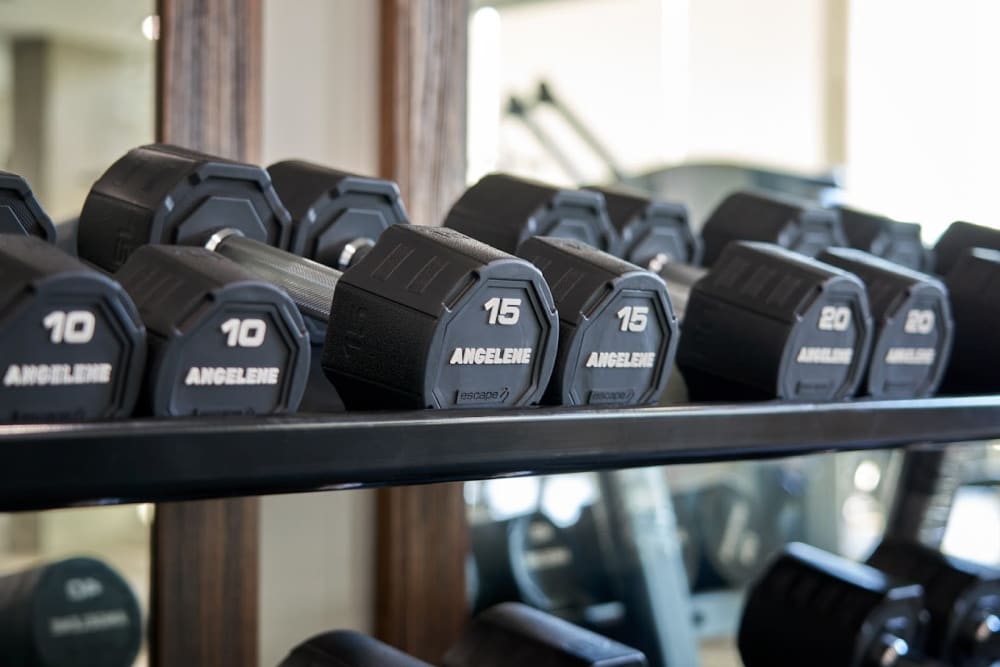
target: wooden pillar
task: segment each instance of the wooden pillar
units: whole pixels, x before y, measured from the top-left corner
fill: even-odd
[[[151,664],[158,667],[181,665],[210,665],[214,667],[255,667],[258,663],[259,513],[258,498],[158,504],[152,542]],[[261,144],[261,0],[159,0],[160,32],[157,79],[157,139],[235,159],[256,160]]]
[[[398,182],[413,223],[439,226],[447,210],[464,188],[468,3],[464,0],[381,0],[381,40],[380,161],[382,175]],[[453,643],[466,620],[467,610],[464,574],[468,540],[461,483],[381,489],[377,497],[376,633],[379,638],[426,661],[438,664],[445,650]]]

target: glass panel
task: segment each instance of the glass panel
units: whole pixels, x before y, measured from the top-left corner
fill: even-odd
[[[90,187],[105,168],[127,150],[154,139],[154,0],[14,0],[0,3],[0,170],[18,173],[28,181],[44,209],[57,224],[76,217]],[[0,615],[10,623],[12,593],[2,577],[76,556],[89,556],[104,562],[120,574],[139,600],[144,619],[148,609],[150,561],[149,536],[152,506],[131,506],[0,515]],[[91,574],[71,577],[74,601],[53,608],[48,629],[56,634],[97,632],[95,622],[120,628],[128,620],[114,614],[88,616],[85,611],[115,611],[116,606],[101,607],[101,598],[111,595],[112,582],[98,571],[82,570]],[[144,650],[135,664],[146,664]],[[139,632],[133,625],[127,632]]]

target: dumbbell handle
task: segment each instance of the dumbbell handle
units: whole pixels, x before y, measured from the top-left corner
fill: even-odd
[[[656,271],[666,282],[672,306],[679,321],[683,320],[687,305],[693,285],[706,275],[707,270],[705,269],[675,262],[668,261],[660,266],[650,266],[651,270]]]
[[[324,322],[329,320],[334,290],[343,273],[318,263],[245,237],[238,230],[226,229],[213,234],[206,244],[206,248],[226,257],[262,279],[275,285],[287,292],[304,316],[314,318]]]

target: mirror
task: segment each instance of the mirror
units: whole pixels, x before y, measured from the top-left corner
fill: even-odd
[[[90,3],[71,0],[8,0],[0,3],[0,170],[18,173],[28,181],[44,209],[57,224],[77,216],[90,187],[108,165],[130,148],[154,140],[155,60],[156,21],[154,0],[98,0]],[[0,514],[0,577],[77,555],[92,556],[111,566],[123,577],[140,601],[143,617],[147,617],[150,570],[149,526],[152,520],[152,505]],[[80,619],[64,618],[66,632],[75,631],[68,623]],[[144,654],[135,664],[145,664]]]

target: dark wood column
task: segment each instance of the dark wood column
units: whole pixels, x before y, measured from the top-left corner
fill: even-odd
[[[418,224],[439,225],[451,203],[464,188],[468,2],[464,0],[382,0],[381,103],[380,159],[382,175],[398,181],[412,221]],[[436,664],[457,636],[467,616],[464,570],[468,541],[461,484],[438,485],[381,489],[377,497],[376,631],[379,638],[422,659]]]
[[[201,665],[216,667],[252,667],[258,664],[259,512],[258,498],[158,504],[152,543],[151,661],[154,666]],[[161,32],[158,48],[157,97],[157,139],[236,159],[255,160],[259,154],[261,130],[261,0],[158,0]]]

